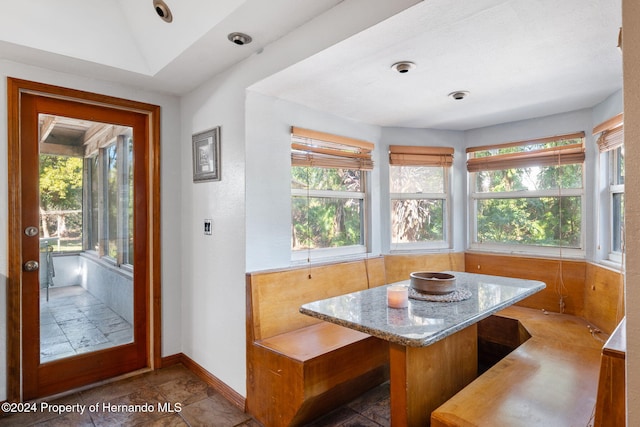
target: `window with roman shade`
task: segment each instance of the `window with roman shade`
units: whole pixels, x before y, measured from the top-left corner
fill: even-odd
[[[366,179],[367,171],[373,170],[372,152],[375,148],[374,144],[367,141],[296,127],[291,127],[291,167],[292,227],[291,240],[292,256],[293,260],[309,258],[312,252],[315,257],[333,256],[366,252],[367,196]]]
[[[571,134],[488,146],[472,147],[466,150],[469,155],[467,163],[467,171],[474,172],[492,170],[500,170],[583,163],[585,158],[585,152],[583,140],[584,132]]]
[[[514,142],[467,148],[467,169],[469,173],[472,210],[471,226],[472,246],[529,252],[543,252],[548,248],[564,248],[582,253],[584,245],[583,224],[583,168],[585,157],[584,132],[574,133]]]
[[[449,216],[450,170],[453,163],[454,148],[448,147],[439,147],[393,145],[389,146],[389,169],[391,228],[391,250],[399,250],[450,247]]]
[[[292,127],[291,131],[292,135],[292,166],[303,166],[360,170],[373,170],[373,163],[371,155],[375,145],[369,142],[296,127]]]

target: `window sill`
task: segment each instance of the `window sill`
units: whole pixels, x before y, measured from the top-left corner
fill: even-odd
[[[602,266],[617,272],[621,272],[624,273],[624,267],[621,262],[616,261],[609,259],[605,259],[598,261],[594,264],[598,264]]]
[[[324,263],[338,261],[338,260],[363,259],[369,256],[364,246],[359,245],[337,248],[328,248],[309,250],[311,251],[301,250],[292,252],[291,259],[291,265],[297,265]]]
[[[413,246],[397,247],[391,248],[389,252],[391,254],[405,254],[428,253],[451,253],[455,252],[449,245],[437,246],[429,246],[411,245]]]
[[[97,255],[91,252],[80,252],[79,256],[87,259],[99,265],[104,268],[108,269],[128,278],[133,278],[133,271],[130,267],[124,266],[117,266],[115,263],[108,259],[98,257]]]
[[[487,253],[493,253],[507,255],[512,255],[526,257],[556,258],[559,259],[568,259],[585,260],[585,252],[579,249],[565,248],[529,247],[519,247],[517,248],[498,245],[471,245],[467,250],[467,252]]]

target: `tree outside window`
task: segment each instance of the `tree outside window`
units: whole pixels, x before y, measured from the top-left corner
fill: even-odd
[[[316,257],[326,257],[362,253],[367,251],[366,232],[367,205],[366,200],[366,172],[373,169],[371,155],[374,145],[368,142],[306,129],[292,127],[291,152],[291,247],[293,260],[311,259],[311,252]]]
[[[484,245],[502,246],[563,248],[583,250],[583,173],[584,151],[581,133],[566,137],[550,138],[469,150],[472,154],[468,162],[472,189],[471,196],[474,208],[472,227],[473,246],[480,247]]]

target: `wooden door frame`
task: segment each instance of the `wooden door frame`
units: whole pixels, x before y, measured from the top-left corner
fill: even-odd
[[[21,179],[20,102],[22,93],[27,93],[136,112],[148,116],[149,129],[147,169],[149,174],[147,231],[149,254],[147,262],[147,275],[146,291],[149,310],[148,330],[148,365],[152,370],[161,366],[161,261],[160,226],[160,106],[56,86],[7,77],[8,126],[8,263],[7,292],[7,402],[17,402],[22,400],[21,317],[22,269],[22,226]]]

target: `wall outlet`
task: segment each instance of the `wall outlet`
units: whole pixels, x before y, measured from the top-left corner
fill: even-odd
[[[204,222],[204,234],[207,235],[212,235],[212,220],[210,219],[205,219]]]

